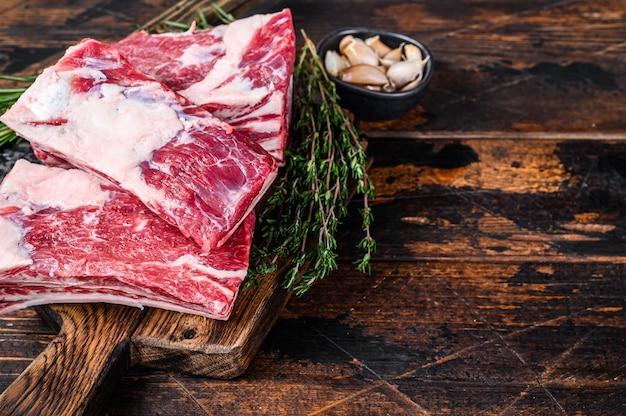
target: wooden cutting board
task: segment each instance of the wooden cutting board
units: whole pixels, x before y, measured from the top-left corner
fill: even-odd
[[[132,365],[139,365],[181,373],[218,378],[234,378],[245,371],[292,293],[281,288],[284,268],[264,278],[259,287],[241,291],[229,321],[218,321],[198,316],[149,308],[145,310],[125,306],[106,304],[57,304],[38,308],[39,313],[60,331],[58,335],[18,378],[0,396],[0,415],[50,415],[96,415],[113,389],[115,380]]]

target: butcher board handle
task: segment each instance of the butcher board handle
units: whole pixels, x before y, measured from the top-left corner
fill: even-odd
[[[37,310],[59,327],[58,335],[0,396],[0,415],[62,416],[91,415],[98,413],[98,407],[108,396],[109,390],[115,384],[112,379],[118,377],[128,367],[130,335],[137,325],[143,311],[137,308],[117,305],[93,304],[57,304]]]

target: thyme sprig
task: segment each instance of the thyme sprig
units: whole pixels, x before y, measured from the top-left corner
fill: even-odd
[[[259,213],[257,228],[262,244],[254,246],[250,270],[245,285],[255,285],[259,278],[275,270],[280,259],[288,259],[289,264],[282,285],[300,295],[309,290],[314,282],[327,276],[337,265],[337,245],[335,234],[342,218],[347,215],[347,204],[351,198],[351,188],[362,197],[363,206],[360,210],[364,235],[358,246],[364,253],[356,263],[357,270],[368,272],[371,256],[375,249],[375,242],[370,233],[370,225],[373,218],[369,202],[374,196],[374,189],[366,170],[367,156],[356,128],[349,117],[340,106],[334,84],[327,77],[312,41],[302,32],[305,42],[295,66],[294,77],[294,93],[291,144],[286,153],[287,166],[283,174],[277,181],[274,192],[268,199],[264,210]]]

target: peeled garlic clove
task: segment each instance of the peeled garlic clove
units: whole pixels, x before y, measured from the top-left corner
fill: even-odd
[[[387,84],[389,81],[387,77],[383,71],[377,67],[365,64],[357,64],[344,70],[341,75],[341,80],[350,83],[364,85],[379,85],[381,86]]]
[[[384,57],[392,49],[380,40],[380,36],[376,35],[365,39],[365,43],[373,49],[377,53],[380,58]]]
[[[423,56],[420,48],[413,44],[407,43],[402,46],[402,56],[404,60],[411,61],[421,61]]]
[[[365,65],[377,66],[379,58],[376,52],[361,39],[357,38],[353,38],[344,48],[342,52],[344,55],[352,65],[367,64]]]
[[[397,89],[401,89],[407,84],[416,79],[423,72],[423,65],[421,61],[400,61],[389,67],[387,71],[387,76],[392,83]]]
[[[350,66],[350,64],[347,59],[342,56],[334,50],[328,50],[326,53],[324,62],[327,72],[331,75],[336,77],[344,70]]]

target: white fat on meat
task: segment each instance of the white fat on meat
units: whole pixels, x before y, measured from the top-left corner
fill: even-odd
[[[25,110],[32,110],[31,115],[26,112],[19,130],[26,137],[37,137],[41,124],[52,118],[61,118],[67,120],[61,135],[50,136],[46,145],[53,148],[57,154],[80,154],[80,162],[114,179],[132,192],[142,194],[151,201],[163,200],[163,194],[143,181],[140,164],[151,159],[153,152],[166,144],[182,130],[183,126],[176,111],[163,102],[149,101],[163,92],[151,84],[144,89],[124,87],[102,82],[96,94],[73,94],[70,84],[77,74],[65,72],[59,73],[48,67],[39,77],[30,94],[31,98]],[[78,75],[100,82],[102,72],[81,70]]]
[[[221,102],[218,97],[207,97],[207,92],[216,90],[235,74],[241,70],[240,64],[244,57],[243,53],[254,35],[263,25],[265,19],[257,15],[247,19],[243,23],[218,26],[215,34],[222,37],[223,44],[228,45],[223,56],[216,62],[213,68],[202,80],[183,90],[177,92],[196,103],[203,103],[208,100]],[[237,91],[244,97],[251,97],[250,102],[254,103],[259,101],[258,97],[267,96],[268,85],[255,90],[249,82],[242,82],[241,78],[228,83],[228,89],[233,91],[237,97]],[[189,49],[195,50],[202,47],[195,43],[187,47],[179,59],[183,66],[188,66]]]
[[[20,244],[23,235],[23,231],[19,226],[12,222],[1,217],[0,218],[0,234],[2,237],[0,240],[0,251],[2,254],[0,257],[0,273],[8,270],[30,266],[33,262],[32,259],[28,253]]]
[[[68,210],[83,206],[100,206],[110,198],[110,192],[100,188],[101,179],[94,176],[75,169],[50,168],[42,165],[32,164],[20,158],[15,164],[13,169],[8,173],[0,186],[0,208],[10,206],[18,207],[27,214],[46,208],[53,208],[63,210]]]
[[[183,68],[199,65],[217,53],[221,52],[223,49],[222,45],[210,44],[212,45],[202,45],[195,43],[186,48],[181,56],[177,60]],[[172,63],[164,63],[164,65],[171,64]]]
[[[193,28],[184,33],[149,34],[145,32],[138,32],[114,44],[128,60],[144,72],[153,76],[183,96],[198,105],[204,106],[215,115],[246,134],[277,159],[280,165],[284,164],[284,151],[287,145],[291,110],[292,79],[295,56],[295,35],[289,9],[276,13],[255,15],[237,20],[229,24],[198,31]]]

